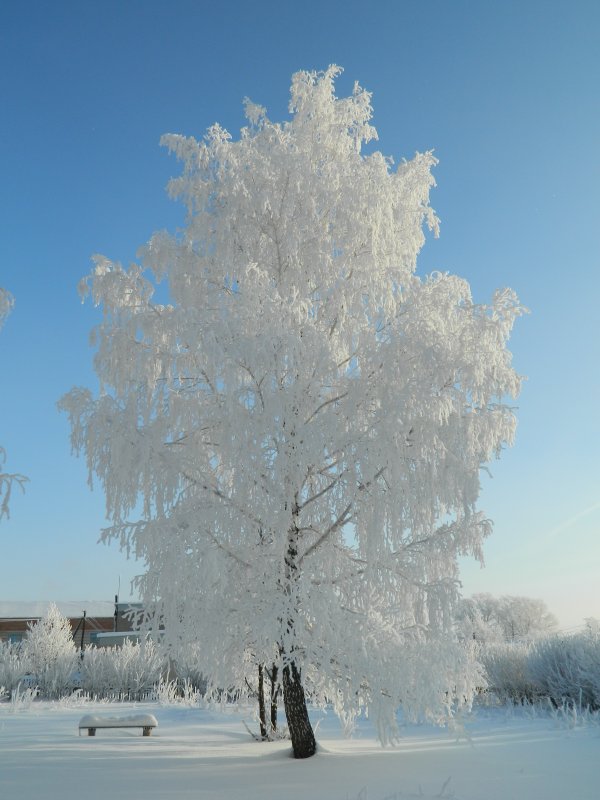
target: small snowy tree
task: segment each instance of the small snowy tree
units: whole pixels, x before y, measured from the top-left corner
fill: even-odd
[[[9,506],[13,485],[18,485],[23,491],[24,485],[27,481],[26,477],[20,474],[12,473],[5,473],[1,471],[2,466],[4,465],[6,456],[4,448],[0,446],[0,519],[9,516]],[[0,329],[1,329],[14,304],[14,299],[8,291],[0,287]]]
[[[451,634],[460,554],[481,557],[481,544],[491,525],[477,508],[480,467],[512,442],[516,419],[503,398],[517,395],[520,383],[506,345],[514,320],[523,311],[511,290],[498,291],[489,305],[474,304],[466,281],[447,274],[416,277],[416,257],[424,241],[423,224],[437,232],[437,220],[428,202],[435,158],[428,152],[396,166],[379,152],[363,153],[361,147],[376,138],[369,94],[356,84],[350,97],[338,99],[333,92],[337,66],[320,73],[298,72],[292,80],[289,122],[272,123],[263,108],[246,100],[247,126],[237,141],[215,124],[201,141],[168,134],[163,141],[184,163],[183,173],[169,188],[188,205],[187,225],[178,236],[156,233],[129,270],[100,256],[80,289],[105,311],[94,338],[98,345],[95,366],[103,388],[97,399],[86,389],[73,389],[60,403],[70,416],[73,449],[87,456],[90,479],[96,475],[104,487],[113,527],[103,532],[147,563],[138,585],[147,611],[175,649],[199,641],[199,669],[211,687],[242,687],[261,664],[279,666],[294,755],[305,758],[316,751],[304,696],[331,701],[347,726],[362,708],[376,717],[383,742],[394,736],[396,707],[442,721],[456,696],[468,698],[477,679]],[[169,305],[152,302],[155,285],[168,283]]]
[[[25,639],[22,644],[23,661],[35,677],[42,697],[56,698],[61,696],[71,688],[72,675],[77,665],[77,652],[73,639],[70,623],[60,612],[56,605],[52,603],[49,607],[45,617],[30,625]]]

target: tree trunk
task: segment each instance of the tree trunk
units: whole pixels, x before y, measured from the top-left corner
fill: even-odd
[[[271,688],[270,693],[270,710],[271,730],[273,733],[277,731],[277,715],[278,711],[277,704],[277,700],[279,692],[279,687],[277,682],[278,672],[278,667],[273,663],[270,677]]]
[[[260,735],[263,740],[267,740],[266,711],[265,705],[264,684],[263,664],[258,665],[258,695],[259,713]]]
[[[291,510],[291,522],[287,538],[287,550],[285,560],[285,580],[283,584],[287,602],[286,642],[287,648],[282,641],[280,648],[280,653],[283,663],[282,680],[284,705],[294,756],[299,759],[313,756],[316,751],[316,741],[309,718],[301,676],[294,659],[294,642],[299,606],[297,597],[299,577],[298,555],[299,523],[300,510],[298,495],[296,491]],[[293,427],[289,433],[289,462],[296,467],[295,474],[299,474],[296,459],[295,431]],[[298,410],[294,409],[292,418],[298,417]]]
[[[293,661],[283,668],[283,691],[284,703],[288,726],[292,743],[294,758],[308,758],[316,753],[316,742],[308,714],[304,690],[302,686],[300,675]]]

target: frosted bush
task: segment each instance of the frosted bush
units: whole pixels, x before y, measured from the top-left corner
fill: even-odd
[[[153,697],[160,705],[170,705],[175,704],[179,700],[180,694],[178,684],[176,680],[165,680],[161,679],[156,685],[153,690]]]
[[[201,647],[199,643],[195,642],[180,646],[177,650],[171,649],[171,664],[180,683],[188,683],[196,690],[203,695],[206,690],[206,680],[198,666],[201,658]]]
[[[585,633],[562,638],[550,637],[526,644],[492,644],[482,647],[479,658],[483,666],[489,689],[502,701],[508,700],[519,701],[541,699],[549,699],[557,709],[600,710],[600,633],[590,630]]]
[[[479,658],[484,670],[484,674],[488,684],[488,690],[493,693],[502,701],[510,700],[520,702],[533,700],[539,693],[538,684],[531,678],[528,667],[528,663],[532,646],[527,643],[516,644],[500,643],[492,643],[481,648]]]
[[[9,642],[0,641],[0,684],[8,694],[17,687],[25,672],[26,672],[21,655],[19,646]]]
[[[549,638],[538,642],[532,647],[528,662],[528,674],[531,681],[535,683],[541,693],[550,698],[557,706],[567,702],[583,708],[600,709],[600,633],[590,631],[585,633],[564,638]]]
[[[86,647],[81,665],[81,687],[83,691],[97,697],[125,697],[137,699],[151,690],[160,681],[164,666],[164,662],[153,641],[149,639],[138,643],[126,639],[122,646],[106,648]]]
[[[116,690],[114,674],[111,661],[114,648],[98,648],[92,645],[85,648],[80,670],[82,690],[98,697],[103,697],[110,691]]]
[[[10,709],[12,713],[29,710],[33,702],[38,695],[38,691],[37,687],[23,687],[19,684],[16,688],[12,690],[10,698]]]
[[[200,692],[188,680],[180,681],[176,679],[166,680],[161,678],[159,682],[155,686],[152,693],[153,698],[161,705],[169,705],[178,704],[188,706],[196,706],[200,703],[202,696]]]

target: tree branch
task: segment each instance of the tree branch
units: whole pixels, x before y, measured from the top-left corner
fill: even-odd
[[[352,515],[349,513],[352,507],[352,502],[350,502],[336,520],[300,557],[298,561],[299,564],[322,544],[329,535],[337,530],[352,519]]]
[[[316,494],[310,497],[305,501],[298,505],[298,510],[301,511],[308,505],[321,497],[329,492],[341,479],[347,472],[347,470],[344,470],[328,485]]]
[[[312,420],[321,410],[329,405],[338,401],[344,398],[348,395],[348,392],[345,392],[340,395],[338,395],[325,401],[319,405],[317,409],[305,420],[304,425],[308,425]]]
[[[241,558],[222,543],[221,543],[211,531],[207,529],[204,529],[216,546],[240,564],[249,569],[252,565]]]
[[[182,471],[183,476],[194,485],[206,491],[211,493],[219,499],[228,504],[242,515],[256,524],[260,527],[264,527],[262,520],[255,516],[229,496],[224,493],[217,487],[211,486],[206,482],[197,480],[184,471]]]

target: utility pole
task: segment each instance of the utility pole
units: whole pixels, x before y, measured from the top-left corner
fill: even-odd
[[[80,649],[81,655],[83,655],[84,647],[85,624],[86,618],[86,610],[83,610],[83,616],[81,634],[80,645]]]

